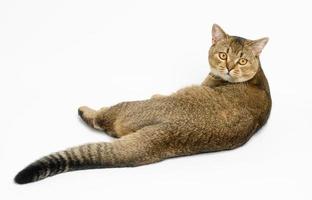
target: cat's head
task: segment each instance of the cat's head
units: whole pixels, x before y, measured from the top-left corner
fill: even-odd
[[[211,67],[211,73],[221,78],[226,81],[235,83],[236,82],[242,82],[247,81],[253,78],[257,72],[260,66],[259,57],[258,57],[264,47],[268,43],[268,38],[264,38],[256,40],[250,40],[243,38],[235,36],[231,36],[227,34],[222,30],[220,26],[214,24],[212,28],[212,45],[209,51],[209,63]]]

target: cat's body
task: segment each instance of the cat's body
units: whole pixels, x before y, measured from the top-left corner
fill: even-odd
[[[80,107],[79,114],[83,120],[92,127],[106,132],[112,136],[119,138],[110,143],[106,142],[84,145],[49,155],[33,163],[19,173],[15,179],[19,183],[26,183],[42,179],[49,176],[67,171],[89,168],[122,167],[143,165],[163,160],[172,157],[208,152],[232,149],[242,145],[267,121],[271,107],[271,100],[269,88],[266,78],[260,66],[258,55],[255,55],[255,62],[258,66],[252,77],[245,81],[230,81],[211,73],[201,85],[184,88],[168,96],[157,95],[148,100],[120,103],[114,106],[95,111],[87,107]]]
[[[212,87],[205,80],[202,85],[184,88],[168,96],[157,96],[147,100],[121,103],[106,109],[105,108],[95,114],[96,112],[86,107],[80,108],[80,114],[82,118],[88,120],[88,112],[94,113],[94,122],[89,124],[103,130],[111,135],[115,137],[121,137],[135,132],[147,126],[166,124],[169,126],[175,126],[174,130],[182,130],[179,134],[183,139],[188,138],[188,143],[182,143],[182,150],[188,145],[201,149],[201,151],[216,151],[222,149],[233,148],[246,141],[256,129],[263,125],[270,109],[271,104],[269,92],[268,88],[263,87],[268,84],[261,69],[258,76],[251,80],[245,83],[227,84]],[[204,141],[210,137],[223,137],[219,146],[213,144],[214,140],[206,144],[209,146],[201,146],[200,142]],[[198,140],[202,136],[202,140],[196,144],[191,143],[192,140]],[[227,144],[227,137],[231,138]],[[176,135],[176,131],[170,135]],[[179,138],[174,139],[178,142]],[[242,140],[238,143],[236,140]],[[211,77],[208,77],[209,82]]]

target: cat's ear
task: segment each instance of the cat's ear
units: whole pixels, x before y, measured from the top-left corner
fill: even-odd
[[[251,48],[254,55],[257,56],[261,53],[262,50],[265,46],[269,40],[269,38],[265,37],[266,38],[262,38],[251,42]]]
[[[222,29],[219,25],[215,24],[213,24],[212,29],[212,44],[214,44],[218,42],[219,41],[223,40],[227,38],[227,35]]]

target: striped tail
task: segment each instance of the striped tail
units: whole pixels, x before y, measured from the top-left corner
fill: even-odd
[[[71,171],[87,169],[118,167],[125,167],[136,166],[156,161],[149,156],[144,145],[137,145],[137,142],[133,142],[130,140],[120,140],[112,143],[105,142],[99,143],[87,144],[71,148],[64,151],[53,153],[38,160],[29,165],[17,174],[13,181],[19,184],[24,184],[37,181],[58,174]]]
[[[117,167],[130,167],[157,162],[166,158],[177,155],[171,153],[167,147],[171,143],[166,140],[171,138],[165,135],[161,124],[143,128],[136,132],[123,137],[112,142],[105,142],[81,145],[81,146],[71,148],[64,151],[53,153],[34,162],[18,173],[14,179],[17,184],[24,184],[37,181],[54,175],[70,171],[86,169]]]
[[[21,184],[29,183],[43,179],[47,177],[66,172],[71,171],[85,169],[89,169],[105,167],[111,167],[114,163],[114,158],[110,155],[112,152],[112,143],[95,143],[93,144],[88,144],[68,149],[68,150],[57,152],[44,157],[34,162],[28,166],[18,173],[14,179],[16,183]],[[112,159],[106,159],[102,156],[105,151],[106,156],[108,156]]]

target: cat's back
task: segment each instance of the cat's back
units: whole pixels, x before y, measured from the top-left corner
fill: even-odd
[[[180,90],[167,99],[175,103],[175,107],[173,107],[175,115],[167,121],[173,121],[188,134],[196,139],[200,136],[202,143],[196,145],[206,149],[211,150],[230,149],[239,146],[248,140],[253,133],[263,125],[269,115],[270,107],[270,97],[265,91],[245,83],[241,83],[237,84],[230,84],[213,88],[205,86],[192,86]],[[213,147],[209,149],[205,147],[206,141],[210,141],[209,146],[210,148],[213,142]]]
[[[247,116],[257,124],[257,128],[260,128],[267,120],[269,116],[271,108],[271,100],[270,93],[264,89],[258,87],[252,84],[246,83],[240,83],[236,84],[231,84],[220,87],[214,89],[219,92],[222,97],[227,100],[229,106],[228,109],[233,110],[239,113],[240,118],[247,118]]]
[[[266,91],[245,83],[239,83],[237,84],[230,84],[213,88],[205,86],[193,86],[181,89],[171,96],[183,99],[188,99],[195,102],[203,102],[207,101],[207,103],[212,104],[216,103],[217,104],[230,103],[233,107],[237,104],[244,104],[242,105],[238,105],[244,107],[250,104],[261,104],[265,103],[270,100],[270,96],[266,92]]]
[[[266,91],[245,83],[240,83],[238,84],[230,84],[218,87],[213,88],[204,86],[194,86],[185,88],[177,92],[172,96],[183,102],[186,106],[190,107],[189,111],[192,113],[193,112],[198,116],[204,117],[211,118],[211,116],[223,116],[227,115],[227,117],[235,116],[240,117],[239,116],[243,117],[248,115],[254,118],[265,118],[269,114],[271,106],[271,100],[269,95]]]
[[[244,107],[249,106],[257,105],[261,105],[265,106],[265,104],[269,103],[271,99],[269,94],[264,90],[260,88],[250,84],[244,83],[240,83],[236,84],[231,84],[219,87],[214,88],[215,91],[221,96],[234,104],[239,104],[238,106]]]

